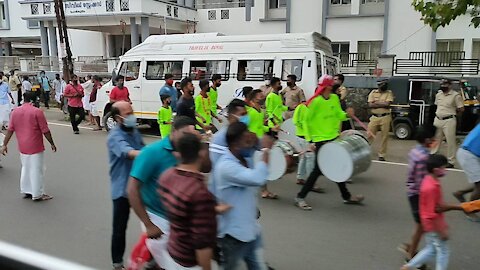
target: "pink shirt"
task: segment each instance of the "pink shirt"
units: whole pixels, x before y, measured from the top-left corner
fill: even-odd
[[[430,175],[426,175],[423,180],[421,185],[420,192],[420,199],[419,204],[420,216],[422,225],[425,232],[445,232],[448,227],[446,223],[445,218],[443,213],[437,213],[435,210],[436,206],[443,203],[443,198],[441,186],[439,182],[434,178]]]
[[[64,94],[64,96],[68,98],[68,106],[73,107],[83,107],[82,97],[84,96],[84,91],[83,87],[79,84],[75,86],[71,84],[68,84],[65,89]]]
[[[22,154],[31,155],[43,152],[45,149],[43,141],[43,134],[50,131],[43,111],[35,107],[30,103],[25,103],[20,107],[14,110],[13,110],[8,130],[16,133],[19,150]]]

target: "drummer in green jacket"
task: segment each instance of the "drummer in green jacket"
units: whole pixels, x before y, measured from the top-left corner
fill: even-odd
[[[325,144],[336,139],[340,134],[340,122],[348,120],[348,115],[354,115],[354,108],[348,108],[346,113],[342,110],[338,96],[331,93],[333,84],[333,78],[328,75],[324,75],[319,80],[319,84],[314,95],[307,103],[308,110],[306,118],[306,130],[309,141],[315,144],[315,152],[316,160],[321,147]],[[314,186],[318,178],[322,173],[316,161],[314,168],[295,200],[296,205],[303,210],[312,210],[312,207],[306,203],[305,198]],[[337,183],[345,204],[359,204],[363,201],[364,197],[360,195],[356,196],[352,196],[348,190],[345,182]]]
[[[282,88],[280,79],[274,76],[271,80],[271,84],[272,90],[267,96],[265,105],[270,127],[279,126],[283,123],[283,113],[288,111],[288,107],[283,104],[282,98],[279,94],[279,92]]]
[[[263,91],[256,89],[249,93],[245,100],[245,102],[249,105],[246,107],[249,118],[248,128],[250,132],[255,133],[259,139],[263,138],[265,136],[270,136],[266,134],[271,130],[278,131],[278,126],[271,128],[265,125],[265,121],[266,119],[265,114],[262,108],[264,97]],[[278,195],[269,191],[267,185],[262,186],[261,194],[262,198],[269,199],[277,199]]]

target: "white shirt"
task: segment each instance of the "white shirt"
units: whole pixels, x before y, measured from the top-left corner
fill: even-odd
[[[25,80],[22,83],[22,87],[24,91],[31,91],[32,89],[32,85],[29,81]]]
[[[93,90],[94,84],[92,81],[93,80],[90,80],[86,81],[86,82],[82,84],[83,89],[84,87],[84,92],[85,96],[89,95],[91,94]]]

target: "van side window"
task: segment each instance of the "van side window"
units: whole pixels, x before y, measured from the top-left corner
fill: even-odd
[[[218,74],[222,75],[222,80],[228,80],[230,76],[230,61],[222,60],[209,60],[205,61],[190,61],[190,72],[189,76],[194,80],[210,79],[213,74]]]
[[[337,59],[329,56],[325,56],[326,68],[326,70],[327,74],[333,76],[338,73],[337,63]]]
[[[238,81],[262,81],[266,79],[270,79],[273,75],[273,70],[274,60],[238,60],[238,72],[237,77]]]
[[[128,62],[123,62],[121,66],[118,74],[124,77],[126,82],[127,81],[131,81],[136,80],[139,78],[140,66],[140,61],[126,61]]]
[[[300,81],[302,80],[302,76],[303,60],[283,60],[282,67],[282,80],[286,81],[287,80],[287,76],[293,74],[297,76],[297,80]]]
[[[146,74],[145,78],[148,80],[165,80],[165,74],[172,74],[175,80],[179,80],[182,79],[182,75],[183,61],[147,61]]]

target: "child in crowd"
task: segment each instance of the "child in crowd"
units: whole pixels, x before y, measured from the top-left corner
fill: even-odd
[[[159,111],[158,114],[158,125],[159,123],[161,137],[164,138],[170,135],[172,126],[172,109],[170,105],[171,101],[171,97],[168,95],[161,95],[162,106]]]
[[[434,259],[436,263],[435,270],[446,270],[448,266],[450,252],[447,242],[449,238],[448,229],[443,212],[454,210],[463,210],[461,206],[457,205],[446,205],[443,200],[441,184],[439,179],[446,175],[446,167],[448,164],[448,159],[442,155],[435,154],[429,156],[426,165],[428,173],[424,178],[421,184],[419,204],[419,210],[422,227],[425,234],[426,246],[405,265],[400,270],[405,270],[416,269],[413,267],[419,267],[425,263]]]
[[[408,260],[412,259],[416,254],[419,243],[423,234],[423,230],[420,219],[419,212],[419,196],[421,184],[425,176],[428,174],[426,164],[430,154],[430,148],[434,142],[435,132],[436,127],[430,126],[422,126],[417,129],[416,134],[416,139],[418,143],[413,149],[411,149],[408,155],[408,165],[407,192],[408,199],[415,223],[416,223],[415,230],[410,243],[408,244],[404,244],[398,248],[402,251],[405,252]]]

